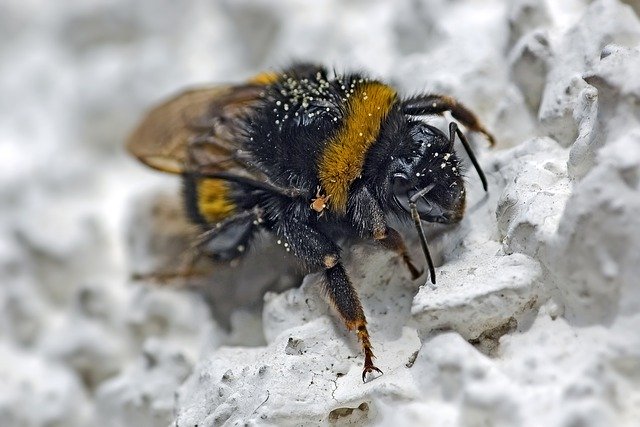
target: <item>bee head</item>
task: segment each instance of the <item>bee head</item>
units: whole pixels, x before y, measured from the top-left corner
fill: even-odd
[[[421,122],[413,122],[409,130],[408,137],[403,142],[403,148],[400,155],[394,163],[394,170],[391,175],[391,186],[395,203],[407,212],[411,213],[410,202],[414,201],[420,218],[428,222],[450,223],[459,222],[463,215],[465,204],[465,194],[463,178],[460,168],[460,161],[454,150],[452,138],[448,137],[439,129]]]

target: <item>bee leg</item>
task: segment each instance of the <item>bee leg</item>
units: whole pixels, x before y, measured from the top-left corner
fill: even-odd
[[[242,257],[249,248],[257,227],[254,222],[258,219],[254,211],[246,211],[230,217],[216,225],[210,226],[206,231],[199,235],[194,243],[183,255],[182,261],[175,271],[162,271],[132,275],[132,280],[139,281],[152,281],[161,284],[171,283],[176,280],[184,281],[180,286],[191,287],[189,280],[206,278],[210,272],[196,270],[198,262],[204,255],[215,261],[232,262]]]
[[[483,126],[477,116],[465,106],[452,97],[441,95],[433,95],[423,94],[403,101],[402,106],[403,113],[410,115],[440,115],[448,110],[454,118],[471,130],[477,132],[484,134],[492,147],[495,143],[495,139],[491,133]]]
[[[382,374],[382,371],[373,364],[374,354],[366,324],[366,319],[357,294],[350,281],[342,264],[337,262],[336,265],[330,268],[325,271],[326,285],[326,291],[334,306],[344,321],[349,330],[355,330],[362,347],[365,359],[362,376],[363,382],[366,381],[366,375],[375,372]]]
[[[358,296],[349,279],[343,266],[340,262],[340,249],[331,239],[309,226],[297,220],[283,221],[274,228],[275,234],[281,238],[280,242],[311,268],[325,270],[325,290],[331,302],[349,330],[355,330],[362,346],[365,357],[363,375],[363,382],[367,373],[375,372],[382,373],[373,363],[374,356],[366,324],[366,319]]]
[[[248,249],[257,230],[257,217],[254,211],[245,211],[229,218],[213,226],[199,236],[193,247],[193,249],[198,251],[216,261],[232,261],[244,255]]]
[[[379,240],[383,247],[396,252],[402,259],[409,271],[413,280],[417,279],[424,273],[424,269],[418,269],[413,263],[406,246],[401,236],[398,231],[390,227],[387,227],[387,233],[384,239]]]
[[[382,209],[373,197],[367,187],[363,185],[353,190],[349,201],[348,212],[354,225],[359,230],[362,237],[371,237],[380,243],[384,248],[394,251],[400,256],[410,272],[412,279],[416,279],[422,275],[424,271],[416,268],[412,261],[408,251],[401,236],[397,231],[386,224],[384,213]]]
[[[179,287],[191,287],[189,280],[203,278],[207,277],[208,273],[204,271],[198,271],[195,267],[202,254],[197,248],[190,248],[182,255],[182,260],[176,270],[164,271],[155,271],[148,273],[135,273],[131,275],[131,280],[136,281],[150,281],[160,285],[169,285]],[[179,283],[174,281],[180,280]]]

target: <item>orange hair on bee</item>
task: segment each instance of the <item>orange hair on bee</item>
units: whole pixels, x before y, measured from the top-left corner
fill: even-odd
[[[329,140],[319,162],[318,176],[325,194],[331,197],[329,204],[329,209],[342,214],[346,213],[346,209],[349,187],[361,174],[365,160],[366,153],[376,140],[379,134],[381,125],[388,114],[397,97],[396,93],[391,87],[374,81],[361,83],[350,97],[347,106],[347,113],[342,126],[334,137]]]

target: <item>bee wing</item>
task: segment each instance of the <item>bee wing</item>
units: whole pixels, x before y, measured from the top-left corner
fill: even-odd
[[[234,125],[236,118],[247,111],[258,99],[263,86],[252,84],[234,86],[230,85],[190,89],[171,98],[150,110],[127,140],[126,147],[129,152],[147,165],[158,170],[171,173],[182,173],[187,170],[213,164],[222,157],[234,156],[237,149],[238,130]]]

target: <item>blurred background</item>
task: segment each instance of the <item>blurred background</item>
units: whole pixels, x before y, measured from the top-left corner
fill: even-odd
[[[390,81],[406,94],[422,91],[443,92],[457,97],[477,112],[496,136],[500,147],[509,147],[540,132],[573,141],[578,129],[557,131],[552,121],[541,125],[537,119],[542,93],[528,88],[542,86],[544,67],[539,61],[525,62],[525,72],[513,73],[529,52],[517,44],[534,29],[544,25],[559,32],[575,23],[589,1],[571,0],[561,2],[445,0],[350,1],[338,0],[219,0],[179,2],[168,0],[3,0],[0,4],[0,425],[67,426],[95,424],[166,425],[172,418],[174,391],[190,373],[199,353],[223,344],[261,345],[260,314],[254,308],[227,310],[221,321],[199,295],[168,288],[155,288],[129,281],[132,269],[159,262],[144,256],[149,237],[156,226],[148,220],[159,197],[172,198],[179,190],[177,179],[150,171],[131,159],[123,150],[125,137],[149,106],[187,86],[240,81],[259,71],[281,68],[294,59],[319,62],[339,70],[359,69]]]

